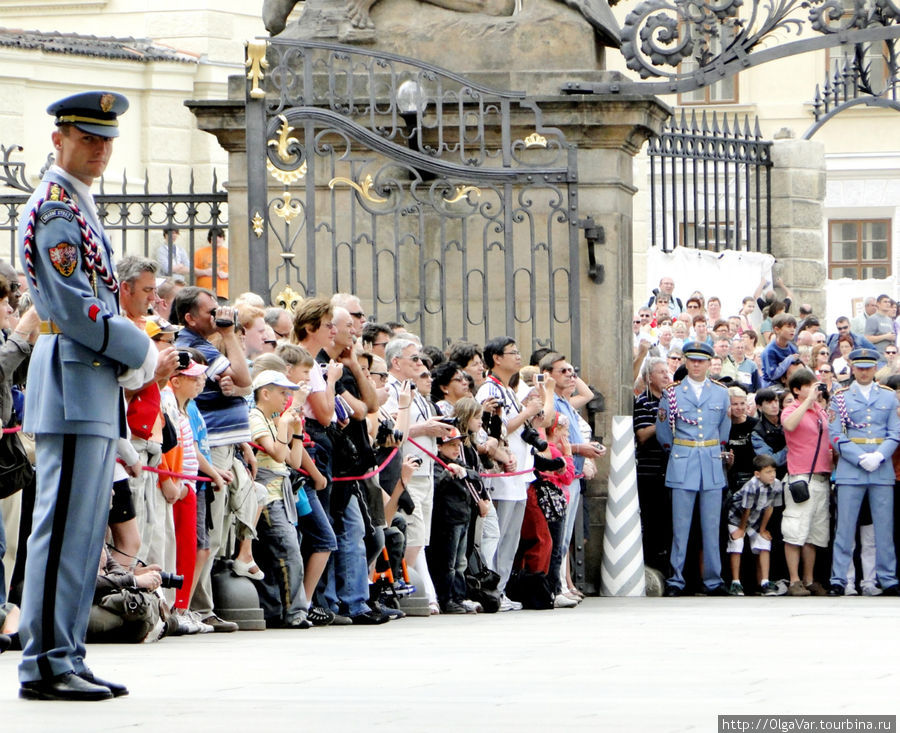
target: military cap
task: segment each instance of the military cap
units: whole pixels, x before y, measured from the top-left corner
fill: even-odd
[[[699,341],[688,341],[683,344],[682,349],[682,354],[686,359],[703,360],[709,360],[714,356],[714,352],[712,348],[708,343]]]
[[[129,107],[128,100],[121,94],[104,91],[90,91],[69,96],[50,105],[47,109],[48,114],[55,115],[55,125],[71,124],[86,133],[106,138],[118,137],[118,116],[124,113]]]
[[[864,368],[871,367],[875,367],[880,358],[880,354],[876,350],[865,348],[858,348],[851,351],[848,356],[848,359],[853,366]]]

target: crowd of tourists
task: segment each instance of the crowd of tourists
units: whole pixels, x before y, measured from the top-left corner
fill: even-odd
[[[683,300],[675,295],[675,280],[666,276],[633,318],[635,383],[635,432],[638,482],[645,561],[666,576],[666,596],[698,591],[716,595],[897,595],[895,487],[900,485],[900,416],[900,371],[897,302],[886,294],[865,299],[858,316],[838,317],[830,334],[809,305],[797,305],[782,280],[777,293],[762,280],[756,293],[745,296],[738,314],[723,313],[720,298],[695,292]],[[695,515],[693,498],[684,491],[700,493]]]
[[[120,441],[105,545],[87,639],[146,640],[171,635],[235,631],[239,625],[217,615],[212,576],[219,572],[250,579],[256,589],[267,627],[305,629],[311,626],[377,624],[403,617],[402,599],[418,587],[433,615],[519,610],[523,607],[574,608],[582,599],[567,562],[583,481],[596,473],[594,460],[605,454],[579,411],[594,395],[564,355],[545,348],[524,359],[514,339],[500,336],[480,345],[458,341],[445,350],[425,345],[399,323],[370,323],[359,298],[351,294],[305,298],[292,313],[248,293],[229,304],[210,290],[161,277],[155,259],[127,256],[117,264],[121,313],[152,339],[160,354],[152,381],[125,392],[129,439]],[[0,310],[10,311],[8,347],[25,359],[38,333],[35,313],[17,279],[0,281]],[[9,601],[21,599],[33,485],[23,487],[17,516],[5,516],[12,547]],[[23,384],[10,376],[11,405],[3,425],[19,425]],[[14,631],[15,608],[9,603],[7,631]]]

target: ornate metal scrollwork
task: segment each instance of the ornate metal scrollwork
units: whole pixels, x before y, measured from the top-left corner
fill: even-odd
[[[771,0],[744,4],[744,0],[644,0],[625,18],[622,51],[628,68],[638,73],[642,79],[664,79],[660,82],[611,81],[591,84],[571,83],[563,87],[565,92],[634,93],[669,93],[689,91],[707,86],[757,64],[803,52],[848,44],[870,43],[900,39],[900,3],[896,0]],[[802,34],[808,27],[821,35],[788,42],[782,40],[783,35]]]
[[[372,174],[368,174],[362,179],[362,185],[346,177],[336,177],[330,180],[328,185],[329,189],[333,189],[338,183],[344,184],[354,189],[365,200],[375,204],[386,203],[388,199],[373,193],[374,181]]]

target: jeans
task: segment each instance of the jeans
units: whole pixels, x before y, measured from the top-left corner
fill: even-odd
[[[459,523],[435,524],[432,529],[432,536],[426,551],[429,568],[439,604],[443,609],[449,601],[460,602],[465,599],[466,587],[463,568],[464,568],[468,523]]]
[[[834,541],[831,582],[844,587],[847,582],[847,569],[852,557],[853,542],[860,508],[864,496],[868,494],[875,535],[875,570],[877,579],[882,588],[897,585],[896,558],[893,542],[893,485],[871,485],[867,486],[841,485],[837,487],[837,523]]]
[[[283,502],[277,500],[270,503],[263,509],[257,526],[258,540],[254,544],[254,557],[265,575],[263,581],[254,581],[262,608],[268,625],[281,625],[304,619],[308,605],[303,586],[303,564],[296,529],[287,518]]]
[[[673,538],[671,554],[672,574],[666,584],[682,590],[685,585],[683,571],[694,506],[699,493],[700,501],[700,516],[703,545],[703,583],[707,590],[713,590],[722,584],[719,533],[722,498],[722,491],[718,489],[694,491],[672,488],[673,525]]]
[[[546,522],[552,539],[553,544],[548,574],[548,578],[555,594],[561,593],[562,588],[562,575],[561,570],[562,560],[566,550],[566,546],[563,543],[565,528],[565,519],[551,521]]]
[[[364,540],[365,529],[357,497],[352,495],[343,514],[343,526],[337,537],[338,549],[330,556],[327,571],[327,580],[324,595],[329,607],[336,612],[345,609],[351,617],[367,613],[371,610],[367,603],[369,596],[368,568]]]

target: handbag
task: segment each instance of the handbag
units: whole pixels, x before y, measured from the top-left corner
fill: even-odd
[[[821,438],[823,429],[820,417],[817,421],[819,431],[817,439],[816,448],[808,479],[798,479],[791,482],[788,485],[793,501],[798,504],[808,501],[810,497],[809,486],[809,482],[813,474],[821,443]]]
[[[34,469],[27,455],[17,432],[3,434],[0,440],[0,499],[7,498],[31,483],[34,477]]]
[[[567,503],[563,490],[545,479],[535,483],[536,500],[539,508],[548,522],[558,521],[566,517]]]

